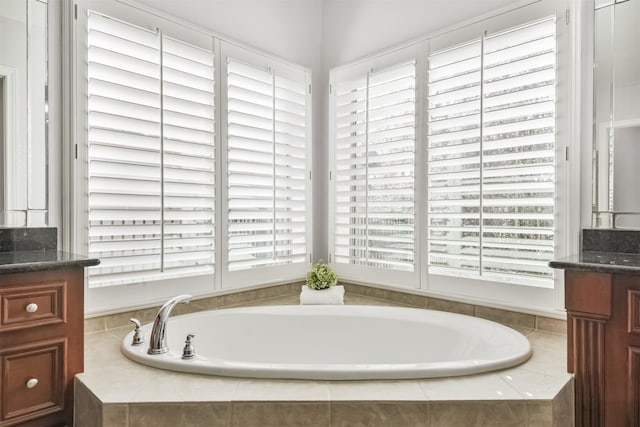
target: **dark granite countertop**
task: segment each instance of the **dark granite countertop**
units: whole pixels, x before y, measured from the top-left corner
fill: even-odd
[[[30,251],[0,252],[0,274],[13,273],[21,273],[71,267],[85,267],[99,265],[100,259],[90,258],[61,251],[49,250],[51,251]]]
[[[552,261],[548,264],[553,268],[560,269],[567,269],[609,273],[636,275],[640,275],[640,254],[632,253],[589,251],[583,251],[583,252]]]

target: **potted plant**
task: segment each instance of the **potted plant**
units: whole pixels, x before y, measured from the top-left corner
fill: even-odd
[[[319,290],[326,289],[336,285],[337,283],[337,277],[335,273],[328,264],[318,263],[313,265],[311,269],[306,276],[306,284],[310,289]]]
[[[302,285],[300,300],[300,304],[321,304],[325,305],[330,304],[344,304],[344,286],[337,286],[337,277],[330,265],[322,263],[316,263],[306,275],[306,285]]]

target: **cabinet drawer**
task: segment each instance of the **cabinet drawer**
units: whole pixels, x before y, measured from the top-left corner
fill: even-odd
[[[10,426],[20,423],[25,420],[54,413],[64,410],[64,397],[63,387],[64,361],[66,349],[66,339],[57,339],[34,344],[4,349],[0,350],[1,369],[0,426]]]
[[[66,281],[59,280],[50,282],[36,283],[0,288],[0,331],[5,331],[66,322],[66,297],[67,285]]]
[[[634,334],[640,335],[640,291],[628,289],[627,292],[628,318],[628,332]]]

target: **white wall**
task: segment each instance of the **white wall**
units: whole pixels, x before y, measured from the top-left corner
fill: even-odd
[[[322,11],[323,43],[323,66],[327,70],[335,66],[401,43],[413,39],[417,38],[468,20],[514,3],[514,0],[324,0]]]
[[[319,65],[318,53],[321,47],[321,0],[140,0],[141,3],[207,29],[215,33],[252,46],[313,69]]]

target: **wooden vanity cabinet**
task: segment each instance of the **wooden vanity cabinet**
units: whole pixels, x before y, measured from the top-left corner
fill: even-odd
[[[565,303],[568,315],[568,370],[575,374],[576,427],[640,427],[640,275],[634,275],[573,270],[565,270]]]
[[[36,272],[0,274],[0,427],[16,426],[45,427],[73,425],[73,390],[74,376],[83,371],[84,287],[84,267],[69,267]]]

